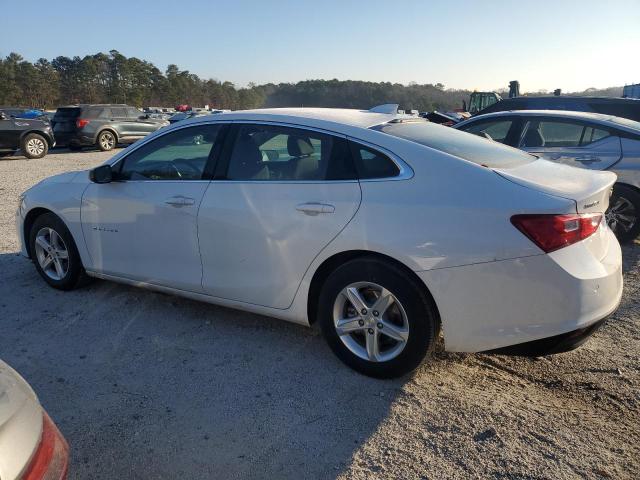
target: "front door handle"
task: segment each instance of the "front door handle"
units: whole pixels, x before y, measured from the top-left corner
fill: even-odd
[[[164,203],[172,206],[178,208],[186,206],[190,206],[195,204],[195,199],[179,195],[175,196],[166,199]]]
[[[598,157],[593,155],[583,155],[585,156],[580,156],[575,158],[576,161],[583,163],[590,163],[599,162],[602,160]]]
[[[296,206],[296,210],[310,216],[315,216],[322,213],[335,213],[335,206],[328,204],[322,203],[310,202],[308,203],[303,203]]]

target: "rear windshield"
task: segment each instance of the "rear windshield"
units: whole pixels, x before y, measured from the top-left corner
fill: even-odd
[[[477,164],[492,168],[510,168],[534,161],[536,157],[514,148],[502,144],[451,128],[426,122],[418,123],[390,123],[377,126],[372,128],[387,134],[415,142],[422,145],[444,152]]]
[[[65,107],[63,108],[58,108],[55,114],[54,118],[57,120],[69,119],[73,119],[77,118],[80,114],[81,110],[79,107]]]

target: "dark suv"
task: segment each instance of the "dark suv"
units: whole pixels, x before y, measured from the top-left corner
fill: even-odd
[[[505,111],[526,110],[560,110],[589,112],[615,116],[640,121],[640,100],[610,97],[548,96],[532,97],[523,96],[501,100],[480,111],[475,115]]]
[[[96,146],[104,151],[112,150],[118,143],[129,144],[169,124],[168,122],[150,117],[134,107],[123,104],[80,104],[82,105],[67,106],[58,108],[52,122],[53,130],[59,145],[68,147],[72,149],[80,149],[84,146]]]
[[[27,119],[15,118],[0,110],[0,157],[11,155],[19,148],[27,158],[41,158],[45,156],[50,148],[54,147],[56,143],[49,122],[36,119]]]

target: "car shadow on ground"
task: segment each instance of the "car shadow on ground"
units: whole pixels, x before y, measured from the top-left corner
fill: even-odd
[[[0,292],[0,315],[3,319],[3,334],[0,338],[0,357],[19,371],[31,384],[71,445],[72,461],[69,478],[333,478],[349,464],[354,452],[380,426],[406,379],[389,381],[373,380],[353,372],[336,359],[315,330],[268,318],[102,281],[72,292],[60,292],[46,286],[27,260],[15,254],[0,255]]]

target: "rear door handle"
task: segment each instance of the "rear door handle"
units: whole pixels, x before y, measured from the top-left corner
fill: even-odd
[[[175,196],[166,199],[164,203],[172,206],[178,208],[186,206],[190,206],[195,204],[195,199],[179,195]]]
[[[322,213],[335,213],[335,206],[329,204],[310,202],[308,203],[303,203],[296,206],[296,210],[310,216],[315,216]]]
[[[575,158],[576,161],[583,163],[590,163],[599,162],[602,160],[598,157],[593,155],[583,155],[585,156],[580,156]]]

